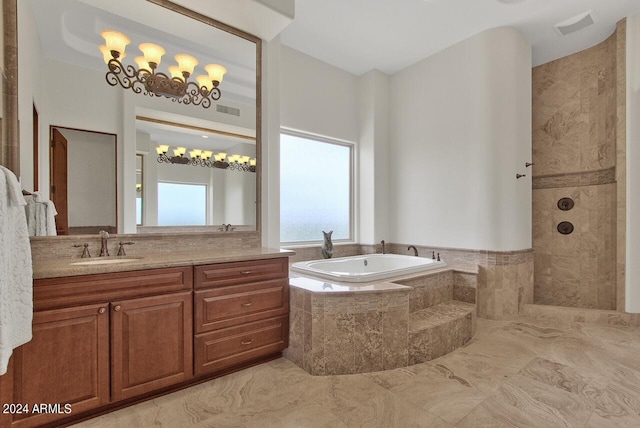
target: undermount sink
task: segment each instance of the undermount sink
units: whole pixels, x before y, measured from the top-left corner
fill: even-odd
[[[70,263],[70,265],[79,266],[104,265],[113,264],[117,264],[131,262],[138,260],[138,258],[115,258],[111,259],[98,259],[82,261]]]

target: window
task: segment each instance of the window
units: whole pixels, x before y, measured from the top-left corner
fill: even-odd
[[[281,137],[280,169],[281,173],[281,211],[281,243],[296,243],[322,240],[322,231],[333,230],[332,240],[352,240],[352,145],[326,141],[310,137],[283,133]]]
[[[182,184],[176,183],[158,182],[158,226],[181,226],[206,225],[206,196],[207,186],[196,184]]]

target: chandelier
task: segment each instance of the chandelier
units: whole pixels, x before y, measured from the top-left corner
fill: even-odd
[[[139,68],[129,65],[124,65],[121,61],[126,57],[125,48],[131,41],[125,34],[112,30],[103,30],[100,35],[105,39],[106,45],[99,46],[109,70],[106,74],[106,79],[110,86],[119,85],[126,89],[131,89],[134,93],[152,96],[164,96],[175,102],[186,104],[201,105],[205,108],[209,108],[212,100],[219,100],[221,93],[219,86],[227,69],[217,64],[209,64],[204,67],[208,75],[196,75],[196,82],[188,80],[198,63],[196,58],[187,54],[179,54],[174,57],[178,65],[168,67],[171,77],[157,70],[161,62],[161,57],[167,52],[161,46],[151,43],[141,43],[139,48],[143,55],[134,59]]]
[[[157,159],[158,163],[165,163],[196,166],[233,170],[247,172],[256,172],[256,159],[249,156],[241,155],[235,155],[227,156],[227,153],[221,152],[214,155],[212,151],[196,149],[189,150],[189,156],[186,156],[187,148],[183,147],[176,147],[173,151],[173,156],[167,156],[170,148],[169,145],[159,145],[156,149],[158,155]]]

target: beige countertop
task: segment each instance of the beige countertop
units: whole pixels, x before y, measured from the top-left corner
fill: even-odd
[[[141,255],[134,254],[123,257],[62,258],[58,259],[33,260],[33,275],[34,279],[74,276],[131,271],[150,269],[210,264],[217,263],[243,261],[287,257],[294,255],[295,251],[267,248],[232,249],[213,249],[198,251],[162,253],[157,253]],[[128,261],[110,264],[77,265],[73,263],[96,262],[104,262],[118,259]]]

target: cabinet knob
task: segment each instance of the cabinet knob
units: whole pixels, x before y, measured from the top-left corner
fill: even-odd
[[[248,307],[252,305],[253,303],[253,301],[250,301],[246,303],[242,303],[241,306],[246,307]]]
[[[251,339],[247,341],[241,341],[241,344],[244,345],[248,345],[252,343],[253,341],[253,339]]]
[[[121,311],[121,307],[120,305],[116,305],[114,308],[114,311],[117,312]]]
[[[106,308],[105,307],[101,307],[100,309],[99,307],[98,313],[100,314],[104,314],[106,312]]]

